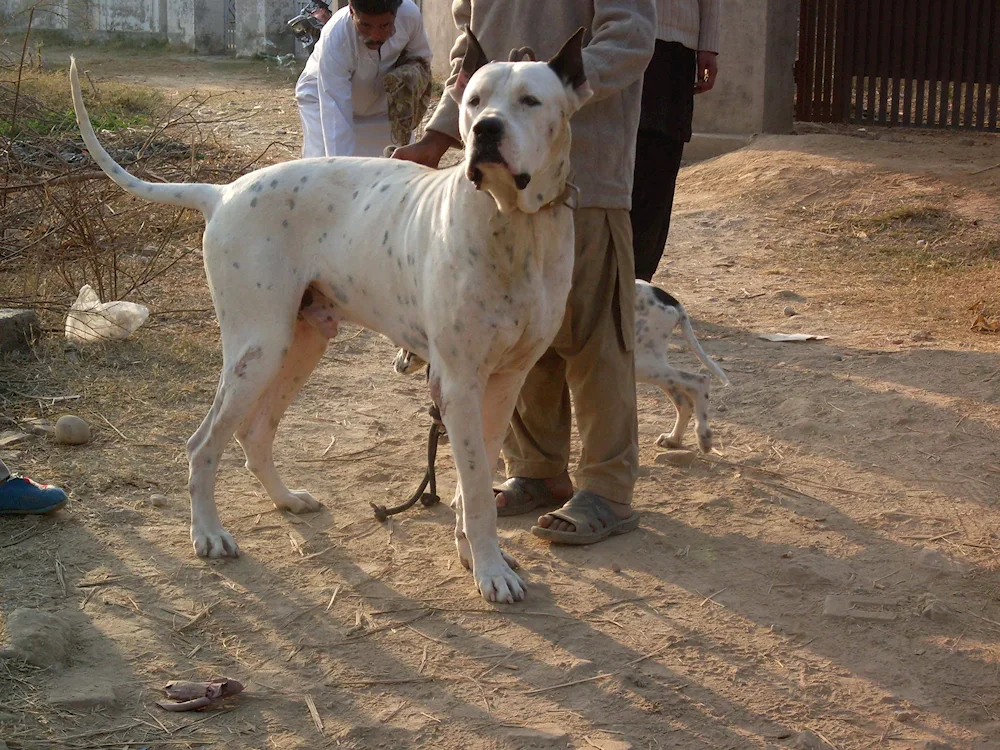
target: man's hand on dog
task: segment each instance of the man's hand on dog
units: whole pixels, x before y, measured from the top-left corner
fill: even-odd
[[[460,148],[461,144],[450,137],[437,131],[427,131],[421,140],[413,144],[398,148],[393,153],[391,158],[412,161],[432,168],[437,169],[441,159],[448,149],[453,146]]]

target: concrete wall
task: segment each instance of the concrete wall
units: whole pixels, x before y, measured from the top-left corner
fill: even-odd
[[[10,28],[19,30],[26,27],[28,16],[27,10],[34,5],[36,9],[32,23],[33,28],[64,30],[76,35],[92,34],[97,39],[103,34],[122,33],[137,33],[156,35],[166,34],[168,0],[61,0],[54,2],[40,2],[36,0],[0,0],[0,18],[14,18]]]
[[[434,75],[439,78],[444,79],[450,75],[450,52],[459,34],[451,10],[451,3],[444,0],[427,0],[422,6],[422,11],[425,28],[433,54],[433,61],[432,66]]]
[[[295,38],[287,28],[287,21],[298,12],[303,3],[301,0],[236,0],[236,55],[241,56],[251,56],[259,52],[270,54],[285,54],[295,51]]]
[[[59,0],[44,2],[37,0],[0,0],[0,19],[13,19],[5,30],[9,33],[24,30],[28,17],[27,8],[37,6],[32,24],[33,28],[63,30],[76,39],[98,41],[111,34],[134,34],[167,40],[171,44],[184,47],[204,53],[217,53],[225,51],[225,32],[226,0]]]
[[[695,132],[741,134],[790,132],[792,128],[795,85],[794,78],[799,0],[723,0],[718,79],[712,91],[695,97]]]

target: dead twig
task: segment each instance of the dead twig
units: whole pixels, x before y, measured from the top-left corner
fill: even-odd
[[[214,607],[221,603],[224,600],[220,598],[213,603],[206,606],[186,623],[174,629],[174,632],[180,633],[183,632],[197,623],[207,616]]]
[[[304,699],[311,717],[317,729],[321,734],[325,735],[325,731],[322,719],[319,713],[314,700],[310,694],[305,694]]]
[[[118,434],[121,438],[125,440],[130,440],[121,431],[102,414],[98,412],[94,412]]]
[[[618,672],[607,672],[595,676],[557,684],[541,688],[538,688],[523,692],[522,695],[529,696],[577,685],[602,679],[613,676]]]
[[[331,597],[329,602],[326,607],[324,611],[329,612],[333,605],[337,597],[340,590],[341,590],[341,586],[337,585],[334,590]]]

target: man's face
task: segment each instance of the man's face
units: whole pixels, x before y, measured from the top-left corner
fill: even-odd
[[[391,13],[373,14],[367,14],[359,12],[352,6],[350,11],[356,29],[366,47],[371,50],[378,50],[394,33],[395,14]]]

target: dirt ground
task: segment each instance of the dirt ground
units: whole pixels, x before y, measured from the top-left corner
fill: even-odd
[[[244,555],[234,562],[196,559],[189,542],[184,443],[209,408],[220,361],[217,329],[198,262],[177,268],[170,294],[195,312],[183,317],[153,318],[131,341],[72,355],[50,345],[43,368],[54,381],[19,382],[0,403],[11,420],[79,413],[95,430],[92,443],[75,449],[36,439],[0,452],[18,470],[66,486],[73,502],[52,517],[0,521],[0,624],[20,607],[57,613],[72,625],[68,667],[44,670],[0,660],[0,737],[11,748],[511,748],[789,748],[1000,749],[1000,337],[971,330],[976,310],[992,321],[1000,301],[1000,144],[995,136],[804,127],[798,135],[758,137],[747,149],[682,170],[669,246],[657,282],[685,302],[701,341],[733,380],[711,394],[717,451],[684,469],[660,462],[654,440],[674,419],[665,396],[640,385],[641,470],[634,501],[644,520],[639,532],[587,548],[550,547],[528,533],[534,518],[500,519],[501,542],[523,565],[529,599],[515,606],[487,606],[455,559],[448,505],[414,509],[382,526],[368,507],[407,496],[422,473],[428,395],[422,379],[392,373],[393,345],[374,334],[351,327],[335,342],[283,422],[276,443],[277,464],[291,486],[308,488],[327,508],[300,518],[274,512],[232,443],[219,473],[218,504]],[[246,116],[222,135],[250,153],[278,140],[274,159],[294,157],[300,138],[289,73],[254,63],[174,56],[112,56],[89,49],[82,59],[96,85],[113,78],[163,87],[171,96],[194,88],[219,94],[215,108]],[[155,707],[165,681],[222,675],[246,682],[245,694],[203,714],[172,714]],[[765,343],[758,333],[816,333],[826,340],[793,344]],[[446,448],[440,460],[442,496],[451,498],[455,474]],[[693,370],[697,361],[678,350],[674,362]],[[148,504],[152,492],[169,498],[165,506]]]

